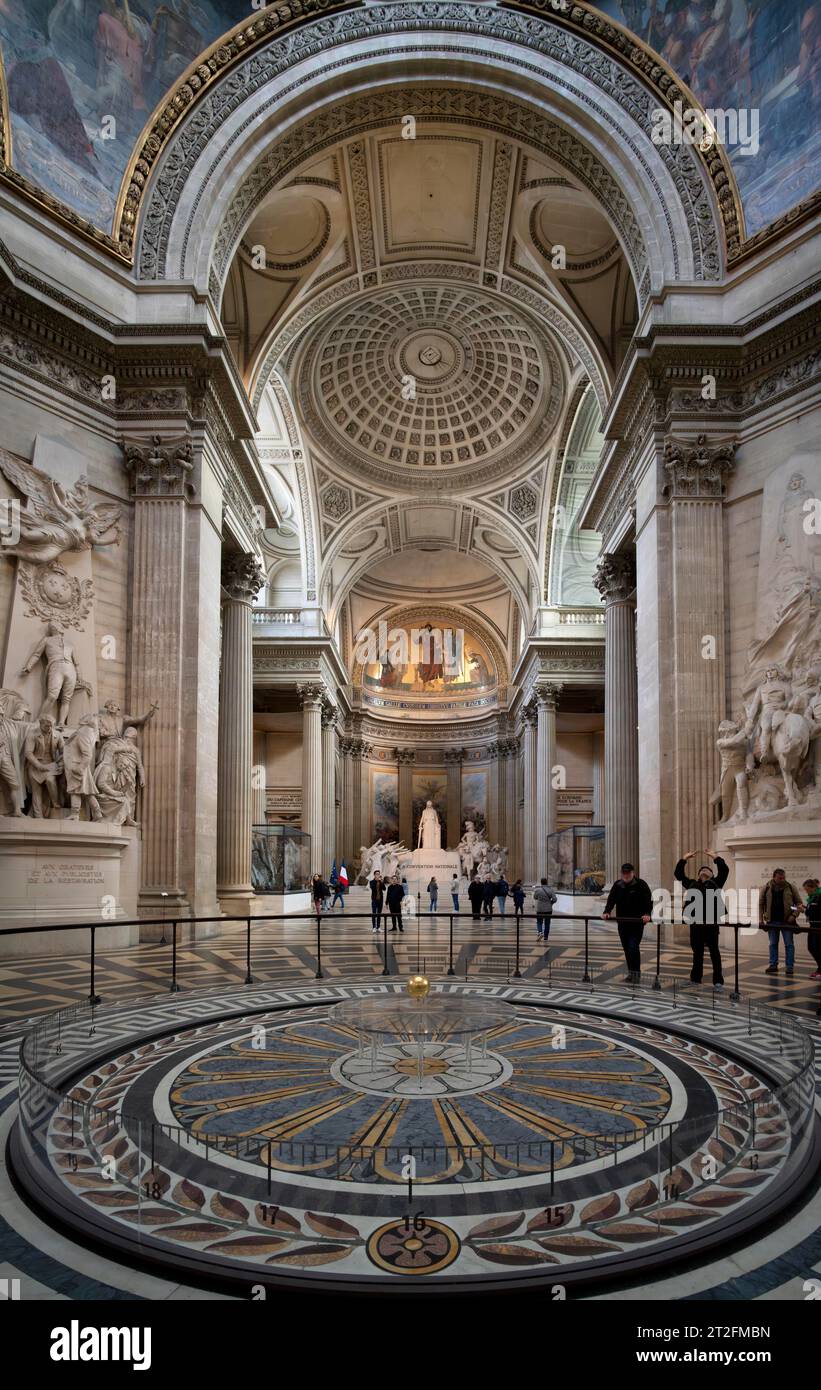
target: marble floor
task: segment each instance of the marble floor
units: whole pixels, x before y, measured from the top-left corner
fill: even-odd
[[[624,1299],[805,1299],[821,1274],[821,1201],[817,1184],[769,1229],[758,1231],[746,1244],[670,1276],[641,1280],[600,1296]],[[72,1239],[50,1230],[13,1191],[5,1165],[0,1170],[0,1274],[23,1299],[204,1298],[221,1296],[129,1268],[116,1261],[88,1252]],[[0,966],[0,1138],[3,1148],[15,1115],[17,1056],[21,1034],[38,1017],[88,998],[88,960],[74,956],[38,958]],[[95,988],[105,1005],[155,998],[168,1005],[171,946],[152,943],[120,952],[97,951]],[[253,922],[251,964],[255,984],[285,985],[314,980],[318,969],[315,927],[311,921],[276,925]],[[246,933],[237,926],[201,942],[180,945],[176,956],[180,1006],[191,990],[241,988],[246,978]],[[819,1049],[818,982],[809,980],[811,965],[804,943],[799,941],[795,976],[766,976],[761,958],[741,956],[740,982],[741,1002],[788,1010],[803,1018]],[[321,960],[322,980],[336,984],[372,977],[385,980],[383,951],[368,922],[337,914],[322,925]],[[516,966],[512,922],[474,923],[469,919],[455,924],[453,955],[455,981],[509,980]],[[548,953],[535,939],[534,923],[523,923],[519,964],[522,979],[572,987],[579,982],[585,956],[576,927],[554,923]],[[449,925],[445,918],[438,926],[424,920],[402,936],[389,936],[388,979],[424,968],[432,977],[443,976],[450,958]],[[689,993],[690,952],[684,946],[662,946],[656,1006],[661,1018],[673,995],[684,1001]],[[614,932],[603,925],[590,928],[589,959],[595,991],[621,980],[624,964]],[[651,983],[655,973],[655,941],[645,942],[644,957]]]

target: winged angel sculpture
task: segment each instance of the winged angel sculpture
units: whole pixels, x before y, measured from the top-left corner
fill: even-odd
[[[33,565],[47,565],[64,553],[90,549],[95,545],[118,544],[121,536],[121,508],[116,504],[89,504],[88,478],[81,476],[70,490],[30,465],[21,462],[0,448],[0,473],[26,498],[26,505],[19,510],[19,536],[11,543],[0,535],[0,554],[16,557]]]

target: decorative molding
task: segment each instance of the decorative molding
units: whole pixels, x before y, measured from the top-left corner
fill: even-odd
[[[38,617],[45,622],[58,621],[67,627],[72,627],[82,631],[94,601],[94,586],[91,578],[81,581],[69,574],[58,559],[47,565],[31,565],[20,559],[18,566],[18,578],[25,614],[30,617]]]

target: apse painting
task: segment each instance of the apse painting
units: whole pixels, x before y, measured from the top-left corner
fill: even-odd
[[[413,847],[416,846],[419,830],[419,822],[427,801],[431,800],[438,814],[442,826],[441,843],[443,848],[449,844],[447,829],[447,774],[432,772],[428,773],[413,774],[412,785]]]
[[[387,771],[371,769],[371,820],[373,841],[380,839],[387,842],[398,838],[399,809],[398,804],[398,774],[395,770]]]
[[[473,770],[462,769],[462,818],[463,824],[469,820],[473,822],[477,830],[484,830],[487,818],[487,769]]]
[[[625,25],[655,49],[692,90],[705,109],[743,112],[758,113],[758,139],[743,153],[743,142],[727,148],[743,202],[747,234],[751,235],[815,192],[821,145],[821,6],[802,0],[602,0],[596,7]]]
[[[7,79],[12,132],[12,160],[16,170],[102,229],[112,231],[118,189],[138,138],[155,105],[201,52],[230,28],[253,14],[249,0],[93,0],[0,0],[0,42]]]
[[[376,658],[365,663],[363,670],[363,685],[377,691],[388,691],[405,694],[442,694],[469,693],[491,689],[496,685],[495,667],[486,646],[477,638],[460,629],[451,629],[427,623],[416,627],[402,625],[391,627],[381,624],[385,631],[377,649],[364,653]]]

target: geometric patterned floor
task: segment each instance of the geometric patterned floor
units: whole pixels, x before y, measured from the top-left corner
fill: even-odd
[[[744,1251],[703,1261],[698,1268],[668,1278],[644,1279],[607,1297],[672,1299],[803,1298],[805,1282],[821,1275],[818,1192],[808,1193],[777,1228],[752,1240]],[[129,1270],[115,1261],[93,1258],[77,1244],[48,1230],[10,1193],[5,1171],[0,1174],[0,1278],[19,1278],[21,1298],[130,1298],[203,1297],[177,1282]],[[4,1142],[13,1118],[17,1043],[26,1021],[78,1001],[88,994],[88,962],[77,956],[4,964],[0,969],[0,1132]],[[134,1000],[168,989],[170,946],[148,944],[122,952],[98,953],[96,987],[105,1002]],[[255,983],[313,980],[317,967],[313,932],[297,928],[254,928],[252,970]],[[245,980],[245,937],[242,931],[226,930],[217,938],[178,947],[178,978],[184,991],[241,983]],[[811,960],[804,961],[799,941],[796,976],[764,976],[762,960],[742,956],[740,980],[741,997],[801,1014],[817,1039],[818,983],[809,981]],[[339,981],[381,970],[382,960],[366,923],[343,922],[339,917],[323,932],[322,967],[324,981]],[[513,971],[510,929],[471,924],[470,933],[458,932],[453,961],[458,979],[476,980]],[[420,965],[435,975],[447,961],[447,931],[435,933],[427,923],[425,941],[399,940],[389,959],[390,972],[405,977]],[[532,943],[522,949],[520,967],[523,978],[562,980],[563,968],[577,966],[582,954],[577,942],[563,940],[555,925],[549,956]],[[606,928],[591,928],[590,960],[598,987],[622,977],[622,954]],[[683,947],[664,946],[660,971],[667,991],[675,980],[686,995],[691,953]],[[645,945],[646,962],[655,973],[655,953]],[[494,1244],[487,1235],[477,1243]]]

